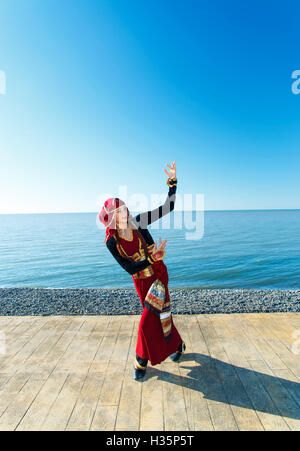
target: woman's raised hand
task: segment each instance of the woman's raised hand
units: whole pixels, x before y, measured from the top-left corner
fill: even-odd
[[[168,177],[168,178],[173,179],[177,178],[176,177],[176,161],[173,161],[171,164],[171,166],[167,164],[167,165],[170,169],[170,171],[167,171],[165,168],[164,170]]]

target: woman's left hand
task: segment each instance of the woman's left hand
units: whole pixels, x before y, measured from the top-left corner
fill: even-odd
[[[176,161],[173,161],[171,164],[171,166],[167,164],[167,165],[170,169],[170,171],[167,171],[165,168],[164,170],[168,177],[168,178],[173,179],[177,178],[176,177]]]
[[[157,241],[155,241],[151,255],[154,259],[162,259],[165,254],[165,248],[167,243],[167,239],[165,239],[162,243],[161,238],[159,238],[159,246],[157,249]]]

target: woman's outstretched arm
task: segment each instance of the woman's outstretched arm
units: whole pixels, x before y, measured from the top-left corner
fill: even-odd
[[[167,198],[164,204],[156,208],[137,215],[131,219],[135,223],[137,227],[141,227],[142,229],[146,229],[148,225],[149,225],[156,221],[167,214],[174,210],[174,204],[175,206],[177,184],[176,171],[176,166],[174,161],[171,166],[167,165],[170,169],[170,171],[164,170],[168,176],[167,184],[169,187]]]

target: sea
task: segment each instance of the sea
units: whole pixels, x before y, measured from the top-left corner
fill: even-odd
[[[152,224],[148,228],[154,240],[167,239],[165,261],[169,276],[169,287],[196,287],[212,289],[300,289],[300,210],[281,210],[237,210],[175,211]],[[99,288],[134,287],[132,278],[115,260],[104,243],[105,229],[100,227],[96,212],[86,213],[8,214],[0,215],[0,287]]]

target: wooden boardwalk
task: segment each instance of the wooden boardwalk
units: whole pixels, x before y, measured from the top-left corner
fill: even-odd
[[[300,314],[279,313],[275,314],[260,314],[174,315],[174,322],[187,346],[187,350],[179,364],[168,359],[161,364],[153,367],[149,364],[144,382],[133,381],[133,362],[140,316],[0,317],[0,430],[164,430],[168,431],[225,430],[300,430]]]

